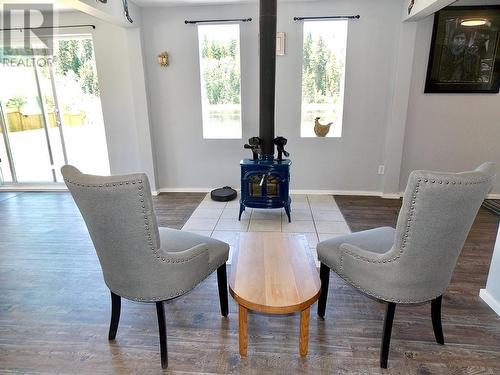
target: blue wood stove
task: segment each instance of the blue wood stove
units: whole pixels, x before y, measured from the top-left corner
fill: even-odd
[[[241,170],[241,192],[239,220],[245,207],[258,208],[280,208],[284,207],[289,220],[287,221],[291,222],[290,206],[291,202],[289,195],[290,170],[291,160],[288,159],[280,160],[273,159],[269,160],[262,160],[244,159],[240,162]]]
[[[276,28],[277,0],[260,0],[259,5],[259,76],[259,137],[252,137],[244,147],[252,151],[253,159],[245,159],[240,162],[241,170],[241,194],[239,220],[245,207],[260,208],[285,208],[290,223],[291,219],[290,208],[291,201],[289,194],[290,168],[291,163],[290,159],[283,159],[283,155],[288,158],[289,153],[284,150],[287,140],[282,137],[274,137],[275,113],[276,50]],[[276,145],[278,152],[278,158],[274,157]]]

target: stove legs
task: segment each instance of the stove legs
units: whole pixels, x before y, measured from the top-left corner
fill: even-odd
[[[243,212],[244,210],[245,212],[245,207],[244,205],[240,203],[239,217],[238,220],[241,221],[241,216]]]
[[[289,224],[291,221],[290,205],[291,204],[286,204],[288,205],[284,205],[286,206],[284,207],[288,218]]]
[[[284,206],[286,214],[288,218],[289,224],[291,221],[291,211],[290,204],[288,204]],[[245,210],[245,205],[244,205],[240,203],[239,217],[238,220],[241,221],[241,216],[242,214]]]

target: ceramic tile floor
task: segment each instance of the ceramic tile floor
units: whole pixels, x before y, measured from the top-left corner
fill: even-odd
[[[209,193],[195,210],[182,229],[218,239],[228,243],[232,249],[237,245],[240,232],[285,232],[305,235],[311,252],[317,262],[316,248],[317,242],[341,235],[351,233],[349,228],[333,197],[329,195],[291,195],[292,203],[292,222],[289,224],[284,209],[257,209],[247,208],[242,215],[241,221],[238,221],[239,205],[239,198],[229,202],[216,202],[211,200]],[[232,258],[230,252],[229,263]]]

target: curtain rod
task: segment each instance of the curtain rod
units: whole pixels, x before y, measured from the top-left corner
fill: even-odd
[[[87,27],[92,27],[92,29],[96,29],[96,26],[92,24],[85,24],[83,25],[68,25],[56,26],[36,27],[22,27],[4,28],[0,29],[0,31],[12,31],[19,30],[17,31],[26,30],[32,30],[49,29],[66,28]]]
[[[223,19],[203,20],[185,20],[185,24],[189,24],[208,23],[214,23],[233,22],[248,22],[252,21],[252,18],[237,18],[233,19]]]
[[[359,13],[358,15],[344,16],[326,16],[306,17],[294,17],[295,22],[296,21],[307,20],[312,20],[331,19],[359,19],[360,17]]]

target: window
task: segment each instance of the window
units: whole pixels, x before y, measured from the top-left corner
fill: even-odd
[[[332,123],[326,137],[341,137],[342,129],[345,70],[345,62],[347,38],[347,20],[337,20],[335,21],[310,21],[304,22],[302,88],[301,137],[316,137],[315,126],[315,119],[319,117],[319,130],[325,131],[329,128],[320,126]]]
[[[198,25],[202,106],[203,126],[203,139],[242,139],[241,113],[241,88],[240,63],[239,25]]]
[[[53,39],[54,45],[53,55],[47,56],[9,55],[10,50],[0,45],[0,56],[5,56],[0,63],[0,142],[0,174],[7,183],[34,183],[63,182],[59,167],[65,164],[73,164],[91,174],[109,174],[109,163],[94,51],[91,35],[76,34],[62,35],[56,34]]]

